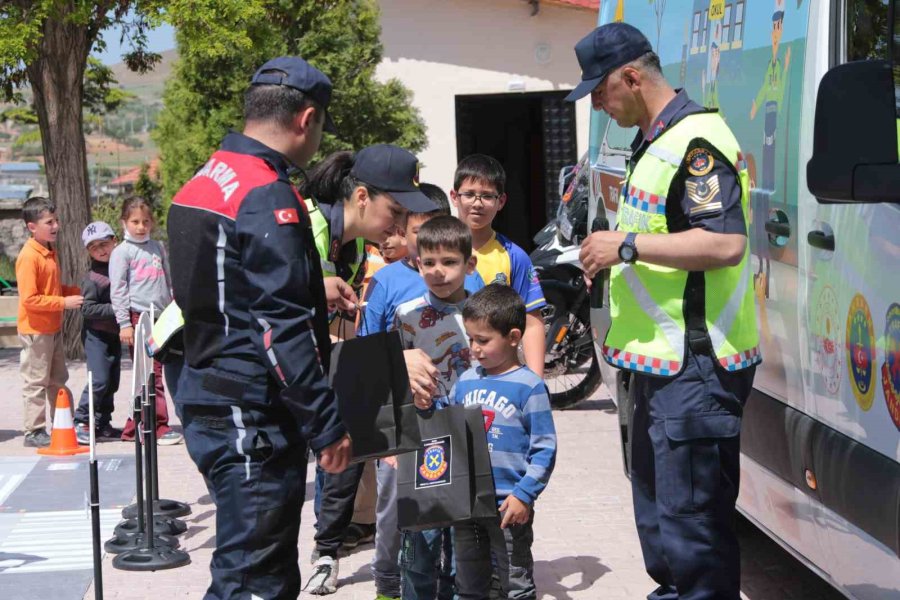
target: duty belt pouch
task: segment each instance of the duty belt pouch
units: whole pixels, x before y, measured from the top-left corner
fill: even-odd
[[[398,331],[385,333],[378,333],[337,343],[332,348],[330,366],[330,382],[339,400],[339,414],[353,442],[353,463],[415,451],[421,444],[421,438]]]
[[[397,488],[398,526],[401,530],[418,531],[445,527],[474,518],[496,516],[496,503],[482,413],[480,407],[468,408],[457,405],[418,416],[424,444],[414,453],[400,455],[398,462]]]

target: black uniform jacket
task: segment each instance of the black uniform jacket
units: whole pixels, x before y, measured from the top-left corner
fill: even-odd
[[[167,218],[174,296],[184,315],[186,374],[180,381],[177,402],[185,404],[229,404],[272,405],[280,402],[294,414],[302,433],[316,451],[338,440],[346,432],[338,415],[336,399],[326,377],[330,349],[323,278],[306,210],[297,190],[288,180],[289,162],[282,154],[240,133],[231,133],[224,139],[221,147],[175,196]]]

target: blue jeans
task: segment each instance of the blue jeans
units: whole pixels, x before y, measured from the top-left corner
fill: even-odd
[[[120,381],[121,345],[118,334],[84,328],[82,332],[82,340],[86,356],[87,368],[92,372],[95,418],[95,426],[100,428],[110,423],[114,405],[114,397],[119,387]],[[90,417],[88,390],[86,385],[74,416],[74,422],[88,424]]]
[[[448,528],[427,530],[416,532],[402,531],[401,536],[401,544],[400,559],[402,600],[452,600],[455,595],[455,557],[453,551],[452,531]]]
[[[500,529],[500,518],[470,521],[453,526],[459,555],[456,580],[459,600],[481,600],[493,597],[491,593],[495,575],[500,588],[499,597],[521,600],[536,600],[537,594],[534,578],[534,564],[532,552],[534,514],[525,524]]]

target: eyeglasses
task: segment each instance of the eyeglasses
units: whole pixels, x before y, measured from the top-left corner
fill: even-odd
[[[496,202],[500,199],[500,194],[490,193],[478,193],[470,191],[463,192],[459,192],[456,194],[467,203],[473,203],[477,199],[487,204],[491,204]]]

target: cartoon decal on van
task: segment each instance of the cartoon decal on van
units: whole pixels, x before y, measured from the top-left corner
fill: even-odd
[[[765,227],[776,192],[775,176],[776,166],[776,145],[779,114],[784,103],[785,89],[791,57],[791,47],[785,49],[783,66],[779,58],[779,50],[783,34],[784,18],[784,0],[776,0],[771,20],[771,57],[765,69],[761,85],[751,105],[749,117],[752,122],[760,110],[764,110],[762,145],[762,169],[761,180],[757,180],[752,199],[754,216],[753,221],[753,240],[759,260],[759,268],[755,282],[757,286],[762,286],[764,296],[768,297],[770,270],[769,238]]]
[[[719,44],[721,43],[722,29],[722,23],[717,21],[713,28],[713,33],[710,45],[707,69],[701,73],[701,87],[703,91],[702,104],[708,108],[720,109],[718,90],[718,79],[720,60],[720,53]]]
[[[843,353],[840,348],[843,337],[838,308],[838,299],[833,287],[826,285],[819,294],[816,301],[811,325],[813,361],[816,371],[822,378],[825,390],[832,395],[836,395],[840,387],[843,370]]]

